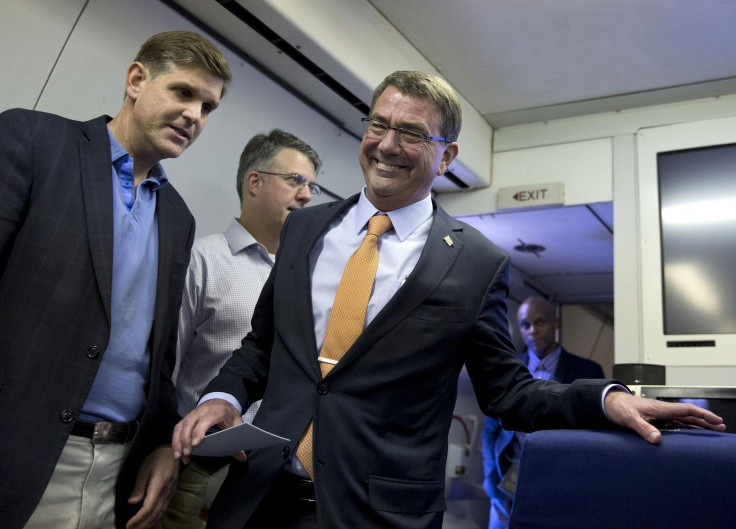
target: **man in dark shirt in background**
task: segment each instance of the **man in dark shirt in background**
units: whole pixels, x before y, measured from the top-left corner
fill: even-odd
[[[521,360],[536,378],[566,383],[570,383],[577,379],[597,379],[604,378],[603,368],[596,362],[574,355],[563,349],[556,339],[559,322],[552,304],[542,297],[532,296],[523,301],[517,312],[517,318],[522,337],[527,349],[521,356]],[[491,500],[489,523],[489,529],[507,529],[515,490],[519,459],[524,433],[509,431],[502,428],[500,421],[491,417],[486,417],[483,435],[484,487]]]

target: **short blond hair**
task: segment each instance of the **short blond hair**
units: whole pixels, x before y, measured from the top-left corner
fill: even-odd
[[[172,68],[193,65],[201,65],[224,82],[221,97],[225,95],[231,80],[231,74],[227,60],[218,48],[202,35],[189,31],[170,31],[157,34],[151,37],[143,44],[134,60],[143,64],[149,71],[153,77],[169,72]]]

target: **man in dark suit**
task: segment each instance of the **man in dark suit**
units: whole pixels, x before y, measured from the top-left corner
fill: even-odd
[[[224,428],[241,423],[240,413],[253,401],[264,398],[253,424],[291,440],[281,445],[239,454],[210,510],[210,528],[308,528],[335,529],[440,528],[445,508],[443,488],[447,444],[460,370],[465,364],[484,413],[503,418],[505,426],[518,430],[581,426],[602,427],[609,424],[602,403],[606,382],[579,381],[569,386],[533,378],[514,353],[506,320],[508,256],[477,231],[447,215],[430,196],[433,179],[444,172],[457,154],[461,116],[458,98],[446,81],[420,72],[394,72],[376,88],[358,156],[367,186],[349,199],[291,212],[286,220],[276,261],[256,307],[250,333],[206,390],[198,406],[176,426],[172,446],[184,463],[212,425]],[[636,398],[623,391],[607,391],[604,408],[611,420],[635,428],[653,443],[661,435],[645,418],[679,416],[683,420],[722,429],[721,419],[692,405],[676,405]],[[379,252],[375,283],[366,308],[344,306],[340,278],[352,252],[361,245],[368,222],[374,228],[374,214],[387,214],[393,227],[378,238]],[[332,343],[332,311],[349,323],[356,318],[363,331],[338,359],[326,354],[322,341]],[[345,284],[353,284],[353,273],[343,276]]]
[[[568,384],[578,379],[600,379],[604,377],[603,369],[598,363],[572,354],[562,348],[557,341],[557,333],[559,322],[553,306],[545,299],[538,296],[532,296],[523,301],[517,312],[517,318],[522,338],[527,348],[521,356],[521,360],[536,378],[549,379]],[[489,523],[489,529],[504,529],[508,527],[515,488],[518,468],[518,461],[524,434],[503,429],[499,420],[492,417],[486,417],[482,440],[484,469],[484,487],[491,500]]]
[[[115,118],[105,116],[83,123],[48,114],[17,109],[0,114],[0,389],[0,518],[3,528],[67,528],[150,527],[157,523],[175,484],[179,466],[168,443],[178,417],[170,374],[174,361],[177,314],[194,231],[194,220],[179,194],[169,184],[159,160],[178,156],[198,137],[229,83],[230,71],[222,52],[197,33],[178,31],[158,34],[146,41],[126,73],[125,98]]]

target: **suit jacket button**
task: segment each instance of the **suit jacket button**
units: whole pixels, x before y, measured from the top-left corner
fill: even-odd
[[[94,359],[98,357],[100,352],[99,347],[97,346],[92,346],[87,349],[87,355],[89,359]]]
[[[317,390],[320,395],[324,395],[328,393],[329,389],[329,388],[328,384],[324,382],[320,382],[317,387]]]
[[[72,411],[68,409],[63,409],[60,414],[60,418],[63,423],[69,423],[73,421],[74,419],[74,415]]]
[[[287,460],[290,454],[290,447],[287,445],[282,448],[282,455],[284,460]]]

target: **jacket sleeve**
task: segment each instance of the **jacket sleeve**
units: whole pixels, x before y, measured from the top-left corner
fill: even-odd
[[[602,392],[609,380],[580,380],[569,385],[534,378],[516,356],[508,332],[507,311],[508,279],[508,257],[500,261],[497,269],[486,289],[479,308],[471,338],[465,347],[468,351],[466,363],[481,408],[486,415],[500,418],[505,430],[524,431],[559,428],[602,428],[612,426],[604,414],[601,401]]]
[[[24,112],[19,109],[15,109],[0,113],[0,188],[2,195],[0,202],[0,271],[4,269],[9,254],[16,236],[23,224],[29,205],[30,194],[33,181],[32,176],[32,128]]]

